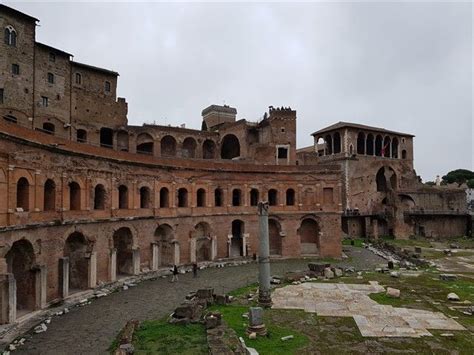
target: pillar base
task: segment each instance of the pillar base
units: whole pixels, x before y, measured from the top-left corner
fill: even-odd
[[[267,334],[267,329],[265,325],[263,324],[256,326],[248,326],[246,331],[247,335],[250,335],[251,333],[255,333],[260,336],[266,336]]]
[[[259,306],[266,308],[271,308],[272,304],[271,294],[264,294],[263,292],[259,292],[258,301]]]

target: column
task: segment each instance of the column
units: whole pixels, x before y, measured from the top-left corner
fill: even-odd
[[[159,248],[158,243],[154,242],[152,244],[151,242],[152,253],[151,270],[154,271],[158,270],[159,262]]]
[[[132,252],[132,261],[133,269],[132,271],[133,275],[139,275],[140,273],[140,249],[133,249]]]
[[[62,257],[60,258],[59,259],[59,280],[60,294],[62,298],[64,298],[68,297],[69,293],[69,257]]]
[[[109,274],[110,280],[111,282],[116,281],[116,264],[117,250],[114,248],[113,247],[110,251],[109,262],[109,268],[110,276]]]
[[[233,235],[231,234],[230,233],[227,237],[228,251],[228,258],[230,258],[232,256],[231,249]]]
[[[13,274],[4,274],[0,276],[0,292],[1,290],[0,299],[0,324],[14,323],[16,319],[16,309],[17,305],[16,292],[16,281]]]
[[[242,249],[242,254],[245,258],[247,255],[247,243],[249,238],[249,234],[248,233],[244,233],[242,237],[243,241],[242,245],[243,251]]]
[[[39,265],[35,276],[36,278],[36,309],[42,309],[46,307],[47,301],[46,303],[47,291],[47,269],[45,265],[41,265],[40,267]]]
[[[196,261],[196,239],[197,238],[193,237],[190,240],[190,259],[191,263],[195,263]]]
[[[258,259],[259,269],[259,291],[258,302],[260,306],[267,307],[271,306],[270,279],[270,270],[269,247],[269,238],[268,215],[268,203],[260,202],[258,206],[259,226],[259,255]]]
[[[180,247],[178,242],[174,242],[174,263],[175,265],[179,265],[180,263]]]
[[[88,288],[92,288],[96,287],[97,283],[97,253],[95,252],[91,252],[88,261]]]
[[[217,256],[217,236],[212,236],[211,239],[211,260],[215,260]]]

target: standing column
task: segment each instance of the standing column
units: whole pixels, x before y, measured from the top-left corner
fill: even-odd
[[[36,285],[36,309],[42,309],[46,307],[47,301],[46,303],[47,293],[47,268],[45,265],[41,265],[37,267],[36,274],[36,281],[35,279]]]
[[[60,286],[61,288],[61,297],[64,298],[68,297],[69,293],[69,258],[67,257],[63,257],[59,259]]]
[[[193,236],[190,240],[190,261],[191,263],[195,263],[196,261],[196,252],[197,240],[195,236]]]
[[[94,288],[97,284],[97,252],[91,252],[88,261],[88,287],[90,288]]]
[[[133,271],[132,269],[133,275],[139,275],[140,273],[140,249],[133,249],[132,252],[132,257]]]
[[[158,243],[154,242],[152,244],[151,242],[152,254],[152,259],[151,266],[151,270],[154,271],[158,270],[159,264],[159,248]]]
[[[212,236],[211,239],[211,259],[212,261],[216,259],[217,255],[217,236]]]
[[[270,271],[269,248],[269,238],[268,215],[268,209],[269,207],[268,202],[259,202],[258,206],[259,224],[259,255],[258,259],[259,269],[259,291],[258,304],[264,307],[270,307],[272,303],[270,289]]]
[[[116,279],[117,274],[116,273],[116,264],[117,250],[114,248],[112,248],[110,252],[109,267],[110,277],[110,281],[114,282]]]

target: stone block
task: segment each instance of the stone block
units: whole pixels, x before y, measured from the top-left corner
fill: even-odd
[[[451,274],[440,274],[439,277],[441,280],[446,281],[454,281],[458,279],[457,275]]]
[[[213,288],[204,288],[206,289],[201,289],[197,290],[196,295],[198,298],[203,299],[211,299],[213,298],[214,290]]]
[[[447,295],[447,299],[451,301],[460,301],[460,297],[456,294],[454,293],[450,293]]]
[[[263,325],[263,308],[259,307],[250,307],[249,312],[249,324],[251,327]]]
[[[309,263],[308,266],[309,270],[313,272],[318,275],[323,275],[324,271],[324,270],[326,267],[326,265],[324,264],[313,263]]]
[[[329,279],[333,279],[334,277],[334,272],[329,268],[325,268],[324,273],[325,278]]]
[[[386,293],[387,296],[393,298],[399,298],[400,296],[400,291],[401,290],[389,287],[388,286]]]

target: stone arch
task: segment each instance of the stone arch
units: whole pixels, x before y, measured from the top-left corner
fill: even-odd
[[[35,272],[36,260],[33,246],[27,239],[21,239],[14,242],[5,257],[6,260],[8,273],[12,273],[16,283],[16,297],[17,317],[32,311],[36,308],[36,278]]]
[[[162,187],[160,190],[160,208],[168,208],[169,206],[169,189],[166,187]]]
[[[250,192],[250,205],[253,206],[257,206],[259,201],[259,190],[256,188],[252,188]]]
[[[203,159],[215,159],[216,150],[216,146],[215,142],[209,139],[206,139],[203,143]]]
[[[366,143],[366,155],[368,155],[373,156],[375,152],[375,144],[374,137],[370,132],[367,136]]]
[[[243,221],[238,219],[232,221],[231,229],[232,237],[230,243],[230,253],[229,257],[234,257],[243,256],[243,250],[244,246],[243,239],[244,241],[243,235],[245,232],[245,225]]]
[[[239,140],[235,135],[231,134],[227,134],[222,140],[221,145],[221,158],[224,159],[231,159],[236,158],[240,156],[240,144]]]
[[[174,259],[175,251],[175,246],[173,242],[174,240],[174,233],[172,227],[167,224],[162,224],[156,228],[154,235],[156,240],[159,245],[159,266],[170,266],[174,265],[175,257]]]
[[[30,184],[27,178],[23,177],[22,177],[17,181],[16,196],[16,208],[20,208],[24,211],[29,211],[30,205]]]
[[[215,207],[222,207],[224,204],[224,197],[223,192],[221,188],[216,188],[214,191],[214,203]]]
[[[407,159],[407,152],[404,148],[402,151],[402,159]]]
[[[364,155],[366,150],[365,143],[365,135],[363,132],[359,132],[357,138],[357,154],[362,155]]]
[[[185,158],[195,158],[197,144],[195,139],[191,137],[187,137],[183,142],[182,147],[182,157]]]
[[[176,156],[176,148],[177,144],[176,140],[173,136],[169,135],[165,135],[161,140],[160,143],[161,151],[161,155],[166,157],[172,157]]]
[[[70,234],[66,240],[64,248],[64,256],[69,259],[69,293],[77,292],[88,288],[88,259],[86,258],[88,250],[88,244],[87,240],[82,233],[77,231]]]
[[[312,218],[306,217],[302,221],[298,230],[297,229],[297,233],[300,239],[301,251],[301,255],[308,254],[318,254],[320,247],[320,229],[319,224],[316,220]]]
[[[178,207],[188,207],[188,190],[185,188],[179,188],[177,192]]]
[[[206,207],[206,202],[207,204],[206,197],[206,190],[203,188],[199,188],[196,193],[196,206],[199,207]]]
[[[211,261],[212,257],[212,243],[211,236],[212,230],[210,226],[207,222],[199,222],[194,228],[194,236],[196,239],[196,250],[195,248],[196,256],[196,261],[198,262],[207,261]]]
[[[152,136],[150,134],[146,133],[140,133],[137,137],[137,141],[136,152],[140,154],[147,154],[152,155],[154,150],[154,140]]]
[[[290,188],[286,190],[286,205],[289,206],[294,206],[295,204],[295,198],[296,194],[294,189]]]
[[[268,192],[268,201],[270,206],[276,206],[278,203],[278,191],[275,189],[269,189]]]
[[[106,192],[105,188],[103,184],[97,184],[94,189],[94,209],[97,210],[104,210],[105,208]]]
[[[117,275],[133,275],[133,250],[134,240],[132,232],[130,228],[126,227],[121,227],[114,232],[113,237],[113,246],[116,251],[116,271]]]
[[[274,218],[270,218],[268,222],[269,234],[269,239],[270,255],[281,255],[282,253],[282,246],[281,227],[280,223],[275,219]]]
[[[381,192],[386,192],[390,190],[394,190],[397,189],[397,177],[395,171],[390,167],[382,167],[377,171],[376,178],[376,191]]]
[[[151,189],[147,186],[143,186],[139,188],[140,204],[140,208],[143,209],[147,209],[151,208],[152,203],[151,198]]]
[[[56,205],[56,185],[53,179],[47,179],[44,184],[43,205],[43,210],[46,211],[55,211]]]
[[[409,195],[402,194],[398,196],[405,210],[410,210],[415,208],[416,207],[416,203],[413,197]]]
[[[81,210],[81,186],[76,181],[72,181],[68,183],[69,191],[69,210]]]
[[[236,188],[232,190],[232,206],[241,206],[242,202],[242,194],[240,189]]]

